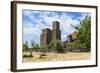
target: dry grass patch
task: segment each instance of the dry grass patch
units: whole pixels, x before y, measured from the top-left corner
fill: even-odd
[[[62,61],[75,60],[81,60],[90,59],[91,55],[90,56],[90,52],[86,52],[76,53],[69,52],[71,53],[44,53],[47,55],[42,58],[40,58],[40,54],[42,54],[40,52],[36,53],[37,52],[33,52],[33,56],[35,57],[28,58],[30,57],[24,58],[23,57],[23,62],[39,62],[43,61],[41,62],[48,61]],[[27,52],[23,53],[26,54],[30,54]]]

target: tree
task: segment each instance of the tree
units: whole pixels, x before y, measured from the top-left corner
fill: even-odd
[[[39,47],[38,43],[37,45],[34,41],[31,42],[32,48],[33,50],[38,51]]]
[[[29,46],[28,48],[28,42],[26,41],[23,45],[23,51],[28,51]]]
[[[81,51],[81,47],[83,49],[84,48],[85,50],[86,46],[85,43],[82,44],[77,40],[73,42],[68,42],[66,46],[67,46],[69,51],[77,51],[75,50],[80,51]]]
[[[56,48],[57,52],[63,53],[64,51],[62,42],[58,40],[56,44]]]
[[[61,53],[62,52],[64,52],[63,45],[61,41],[59,40],[52,40],[49,45],[49,46],[53,51]]]
[[[79,26],[73,26],[77,31],[78,32],[77,37],[78,42],[77,42],[79,46],[80,44],[79,48],[83,48],[84,48],[84,45],[86,49],[87,48],[89,51],[91,47],[91,17],[89,16],[87,16],[81,21]],[[80,47],[80,46],[81,46],[82,47]]]

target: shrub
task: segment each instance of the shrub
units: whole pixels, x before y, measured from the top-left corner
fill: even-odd
[[[28,55],[29,54],[24,54],[23,57],[25,58],[29,57],[33,57],[34,56],[30,54]]]
[[[25,58],[29,56],[26,54],[23,55],[24,59]]]
[[[73,42],[69,42],[68,41],[67,46],[69,49],[69,51],[73,51],[77,50],[81,51],[86,49],[87,48],[84,42],[82,45],[82,42],[81,44],[78,40]]]
[[[52,40],[50,44],[49,45],[50,48],[56,52],[60,53],[64,52],[63,45],[61,41],[59,40]]]

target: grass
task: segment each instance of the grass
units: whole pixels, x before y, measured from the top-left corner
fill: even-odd
[[[91,55],[90,57],[90,52],[84,52],[76,53],[72,52],[66,53],[46,53],[46,56],[43,56],[41,59],[40,56],[41,53],[40,52],[36,53],[38,52],[34,52],[32,53],[33,57],[23,57],[23,62],[39,62],[44,61],[42,62],[49,61],[62,61],[75,60],[81,60],[90,59]],[[29,52],[24,52],[23,55],[25,54],[29,55]]]

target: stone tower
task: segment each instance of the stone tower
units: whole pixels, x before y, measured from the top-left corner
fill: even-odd
[[[49,45],[51,41],[52,37],[52,33],[50,29],[47,28],[42,30],[42,34],[40,36],[40,45],[43,46]]]
[[[61,36],[60,23],[58,21],[54,21],[53,24],[52,36],[52,40],[61,40]]]
[[[60,23],[58,21],[54,21],[53,24],[53,29],[51,30],[48,28],[42,30],[42,34],[40,36],[40,45],[43,46],[49,45],[52,40],[61,40],[61,36]]]

